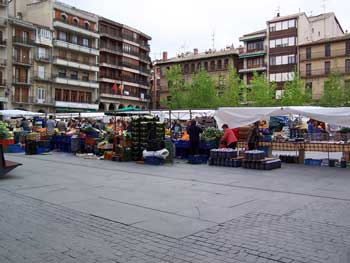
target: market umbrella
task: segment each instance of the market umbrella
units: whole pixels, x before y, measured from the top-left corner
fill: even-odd
[[[119,111],[117,112],[123,111],[121,112],[128,111],[138,111],[139,109],[132,107],[124,107],[126,108],[122,108],[116,111]]]

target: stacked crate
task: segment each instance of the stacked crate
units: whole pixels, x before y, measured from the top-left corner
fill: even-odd
[[[265,151],[254,150],[252,151],[246,151],[244,154],[244,159],[241,165],[245,168],[250,169],[265,170],[269,170],[281,168],[281,161],[280,159],[266,158]]]

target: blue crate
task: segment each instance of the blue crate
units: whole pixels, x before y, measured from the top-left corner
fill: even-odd
[[[215,140],[211,140],[209,141],[201,141],[200,144],[200,149],[209,150],[218,148],[217,147],[217,142]]]
[[[37,154],[41,154],[45,153],[50,152],[50,149],[46,147],[37,147]]]
[[[322,162],[322,160],[318,159],[305,159],[304,162],[305,165],[314,166],[321,166]]]
[[[208,156],[206,155],[189,155],[188,158],[188,162],[191,164],[206,164],[208,161]]]
[[[12,144],[14,145],[9,145],[7,149],[7,152],[10,153],[23,153],[24,151],[24,150],[21,146],[20,144]]]
[[[185,141],[179,140],[180,141],[175,141],[175,143],[174,143],[176,147],[176,148],[183,149],[189,149],[190,147],[190,143],[189,141]]]
[[[164,160],[160,158],[156,157],[150,157],[152,156],[144,158],[144,163],[148,165],[162,165]]]

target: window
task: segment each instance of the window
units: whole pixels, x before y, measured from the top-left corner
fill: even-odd
[[[70,101],[70,99],[69,92],[70,94],[69,90],[63,90],[63,101]]]
[[[221,70],[222,68],[222,60],[218,60],[217,62],[217,66],[218,70]]]
[[[325,74],[330,74],[331,68],[331,62],[330,61],[326,61],[325,64]]]
[[[345,62],[345,73],[350,73],[350,59],[346,59]]]
[[[45,48],[39,47],[38,50],[38,58],[40,59],[45,58],[43,59],[47,58],[47,50]]]
[[[282,30],[287,30],[289,27],[289,21],[283,21],[282,24]]]
[[[76,35],[72,35],[71,38],[71,40],[73,44],[77,44],[78,42],[78,37]]]
[[[24,42],[28,41],[29,37],[29,32],[23,31],[22,34],[22,38]]]
[[[67,15],[63,13],[62,15],[61,13],[61,20],[66,21],[67,21]]]
[[[187,74],[189,73],[189,64],[185,64],[184,67],[184,73]]]
[[[194,73],[195,71],[195,65],[193,62],[191,65],[191,73]]]
[[[204,67],[207,72],[208,70],[208,62],[204,62]]]
[[[276,57],[274,56],[272,57],[270,57],[270,65],[276,65]]]
[[[295,28],[296,26],[296,21],[294,18],[293,20],[289,20],[289,28]]]
[[[275,94],[275,98],[278,100],[282,98],[283,94],[283,90],[276,90]]]
[[[276,46],[276,41],[274,40],[270,40],[270,48],[275,48]]]
[[[312,96],[312,87],[313,83],[311,82],[307,82],[305,85],[305,93],[307,94],[311,94]]]
[[[276,30],[276,25],[277,24],[273,23],[271,25],[270,23],[269,29],[270,27],[270,32],[275,32]]]
[[[312,58],[312,54],[311,56],[312,52],[312,48],[311,47],[307,47],[306,50],[306,59],[308,59],[308,60]]]
[[[280,22],[278,23],[276,23],[276,31],[281,31],[282,29],[282,23]]]
[[[77,102],[77,91],[73,91],[72,89],[71,94],[71,101],[73,102]]]
[[[90,28],[90,23],[87,21],[85,21],[84,24],[85,29],[89,30]]]
[[[46,90],[43,88],[37,88],[37,98],[38,102],[42,102],[40,103],[44,102],[44,101],[46,97]]]
[[[344,82],[345,91],[345,95],[347,99],[348,104],[350,101],[350,81],[348,80]]]
[[[42,38],[44,38],[50,40],[52,39],[52,34],[50,30],[43,28],[39,28],[37,32],[38,32],[38,36]]]
[[[89,40],[85,38],[84,37],[82,42],[83,46],[88,47],[89,45]]]
[[[79,102],[83,102],[84,104],[85,100],[85,92],[79,92]]]
[[[67,34],[64,32],[59,32],[59,40],[66,41],[67,41]]]
[[[247,47],[248,53],[250,51],[263,50],[264,48],[264,42],[262,41],[257,41],[253,42],[249,42],[247,45]]]
[[[86,101],[87,103],[91,103],[92,101],[92,96],[90,92],[87,92],[86,95]]]
[[[40,79],[44,79],[45,77],[45,67],[43,66],[38,66],[38,76]]]
[[[210,61],[210,70],[213,71],[215,70],[215,61]]]
[[[61,67],[58,71],[58,76],[62,78],[66,78],[66,69],[62,68]]]
[[[269,27],[270,28],[270,32],[273,32],[282,30],[286,30],[290,28],[295,28],[296,26],[296,20],[294,19],[290,20],[280,22],[272,23],[271,23]]]
[[[270,48],[283,47],[291,46],[295,46],[296,44],[296,37],[288,37],[290,38],[286,38],[270,40]]]
[[[325,44],[325,55],[326,57],[330,57],[331,55],[331,45],[332,44],[329,43]]]
[[[224,62],[224,69],[228,69],[229,65],[229,59],[225,59]]]
[[[350,40],[346,40],[345,45],[345,52],[347,56],[350,56]]]
[[[79,19],[76,17],[74,17],[73,20],[73,24],[77,26],[79,25]]]
[[[60,89],[55,89],[55,100],[57,101],[61,101],[62,90]]]
[[[296,62],[296,56],[294,55],[288,55],[288,62],[286,63],[291,64],[295,64]]]
[[[312,68],[312,64],[310,63],[308,64],[306,64],[306,76],[309,77],[310,77],[312,73],[311,69],[312,70],[311,66]]]
[[[282,47],[282,39],[278,39],[274,41],[276,41],[276,47]]]
[[[295,46],[296,44],[296,37],[290,37],[288,40],[289,45],[287,46]]]
[[[82,75],[82,80],[85,81],[89,81],[89,73],[87,72],[83,72]]]
[[[276,74],[270,74],[270,80],[271,82],[275,82],[276,80]]]
[[[73,70],[72,70],[70,74],[71,79],[77,80],[78,78],[78,72]]]
[[[201,63],[199,62],[197,65],[197,71],[200,71],[202,67]]]
[[[282,63],[282,56],[277,56],[276,59],[276,65],[281,65]]]

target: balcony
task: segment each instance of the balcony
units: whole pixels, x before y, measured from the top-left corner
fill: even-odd
[[[6,88],[6,80],[4,79],[0,79],[0,87],[4,88],[5,86]]]
[[[73,77],[71,77],[60,75],[54,75],[53,77],[55,83],[65,85],[69,85],[83,87],[95,89],[99,89],[99,85],[97,81],[89,80],[81,78],[81,79]]]
[[[7,7],[9,3],[9,1],[7,0],[0,0],[0,7]]]
[[[6,27],[8,23],[6,22],[8,21],[7,18],[3,17],[0,17],[0,27]],[[0,6],[1,8],[1,4]]]
[[[70,49],[76,51],[89,54],[92,55],[98,56],[99,54],[99,50],[94,48],[87,47],[82,45],[80,45],[73,43],[61,40],[54,39],[53,42],[54,46],[62,48]]]
[[[131,50],[125,50],[120,47],[116,46],[101,45],[100,49],[102,53],[103,52],[113,53],[113,54],[129,56],[134,59],[141,60],[145,61],[147,63],[151,62],[150,61],[149,57],[138,52],[135,52]]]
[[[29,100],[30,103],[38,105],[51,106],[53,106],[55,104],[55,100],[52,98],[49,99],[49,98],[40,99],[36,97],[30,97]]]
[[[13,56],[13,64],[18,65],[30,67],[33,65],[33,60],[29,58],[18,56]]]
[[[13,77],[13,85],[27,86],[31,86],[32,84],[29,79],[21,78],[17,77]]]
[[[331,52],[330,56],[325,56],[325,51],[313,52],[312,52],[308,54],[305,52],[300,52],[300,61],[309,61],[321,59],[329,59],[339,57],[343,57],[347,56],[350,57],[350,50],[347,51],[344,47],[344,49],[341,49],[331,50]]]
[[[12,103],[19,104],[30,104],[31,102],[30,103],[30,98],[28,97],[21,97],[13,95],[12,98]]]
[[[46,54],[36,54],[34,59],[39,62],[47,63],[51,63],[52,59],[52,57],[50,55]]]
[[[124,94],[119,93],[114,93],[111,88],[102,88],[100,91],[100,97],[112,99],[116,99],[129,100],[143,102],[149,102],[150,100],[150,98],[146,93],[142,99],[141,94],[142,93],[133,94],[132,92],[130,95],[129,91],[124,91]]]
[[[249,67],[242,69],[239,70],[239,73],[243,73],[258,72],[265,71],[267,70],[267,66],[266,64],[263,64],[259,65],[253,65]]]
[[[0,47],[6,48],[7,42],[6,40],[0,40]]]
[[[140,47],[149,51],[150,49],[150,45],[145,41],[138,39],[136,39],[132,36],[134,35],[130,35],[128,34],[122,33],[121,35],[122,39],[138,44]]]
[[[32,78],[33,81],[44,82],[52,82],[52,75],[50,74],[39,74],[38,72],[34,72],[34,76]]]
[[[240,51],[239,57],[242,58],[249,58],[263,56],[267,53],[267,46],[266,46],[262,49],[249,50],[245,48]]]
[[[61,101],[56,100],[54,104],[56,106],[54,107],[65,108],[77,109],[90,110],[98,110],[99,106],[98,104],[87,103],[79,102]]]
[[[21,37],[22,36],[14,36],[13,39],[13,44],[18,45],[23,45],[29,47],[34,47],[35,43],[35,40],[30,39]]]
[[[332,73],[336,73],[342,75],[350,75],[350,68],[342,67],[335,67],[337,68],[333,68],[330,70],[324,68],[320,69],[306,70],[302,70],[300,73],[300,77],[303,78],[307,79],[319,77],[327,77]]]
[[[83,25],[70,23],[66,20],[64,20],[60,18],[55,18],[54,21],[54,27],[66,29],[70,31],[77,32],[81,34],[87,35],[96,38],[100,38],[99,34],[97,32],[93,31],[89,28],[87,28],[84,26]]]
[[[5,67],[6,67],[7,63],[7,60],[5,59],[0,59],[0,68]]]
[[[99,66],[96,64],[91,63],[82,61],[82,60],[75,59],[69,58],[71,59],[65,58],[67,57],[54,56],[53,62],[54,64],[62,66],[67,67],[88,71],[99,72]]]
[[[139,79],[136,79],[131,77],[125,76],[121,76],[121,79],[126,82],[133,83],[140,85],[145,86],[149,88],[150,87],[150,83],[147,81]]]

